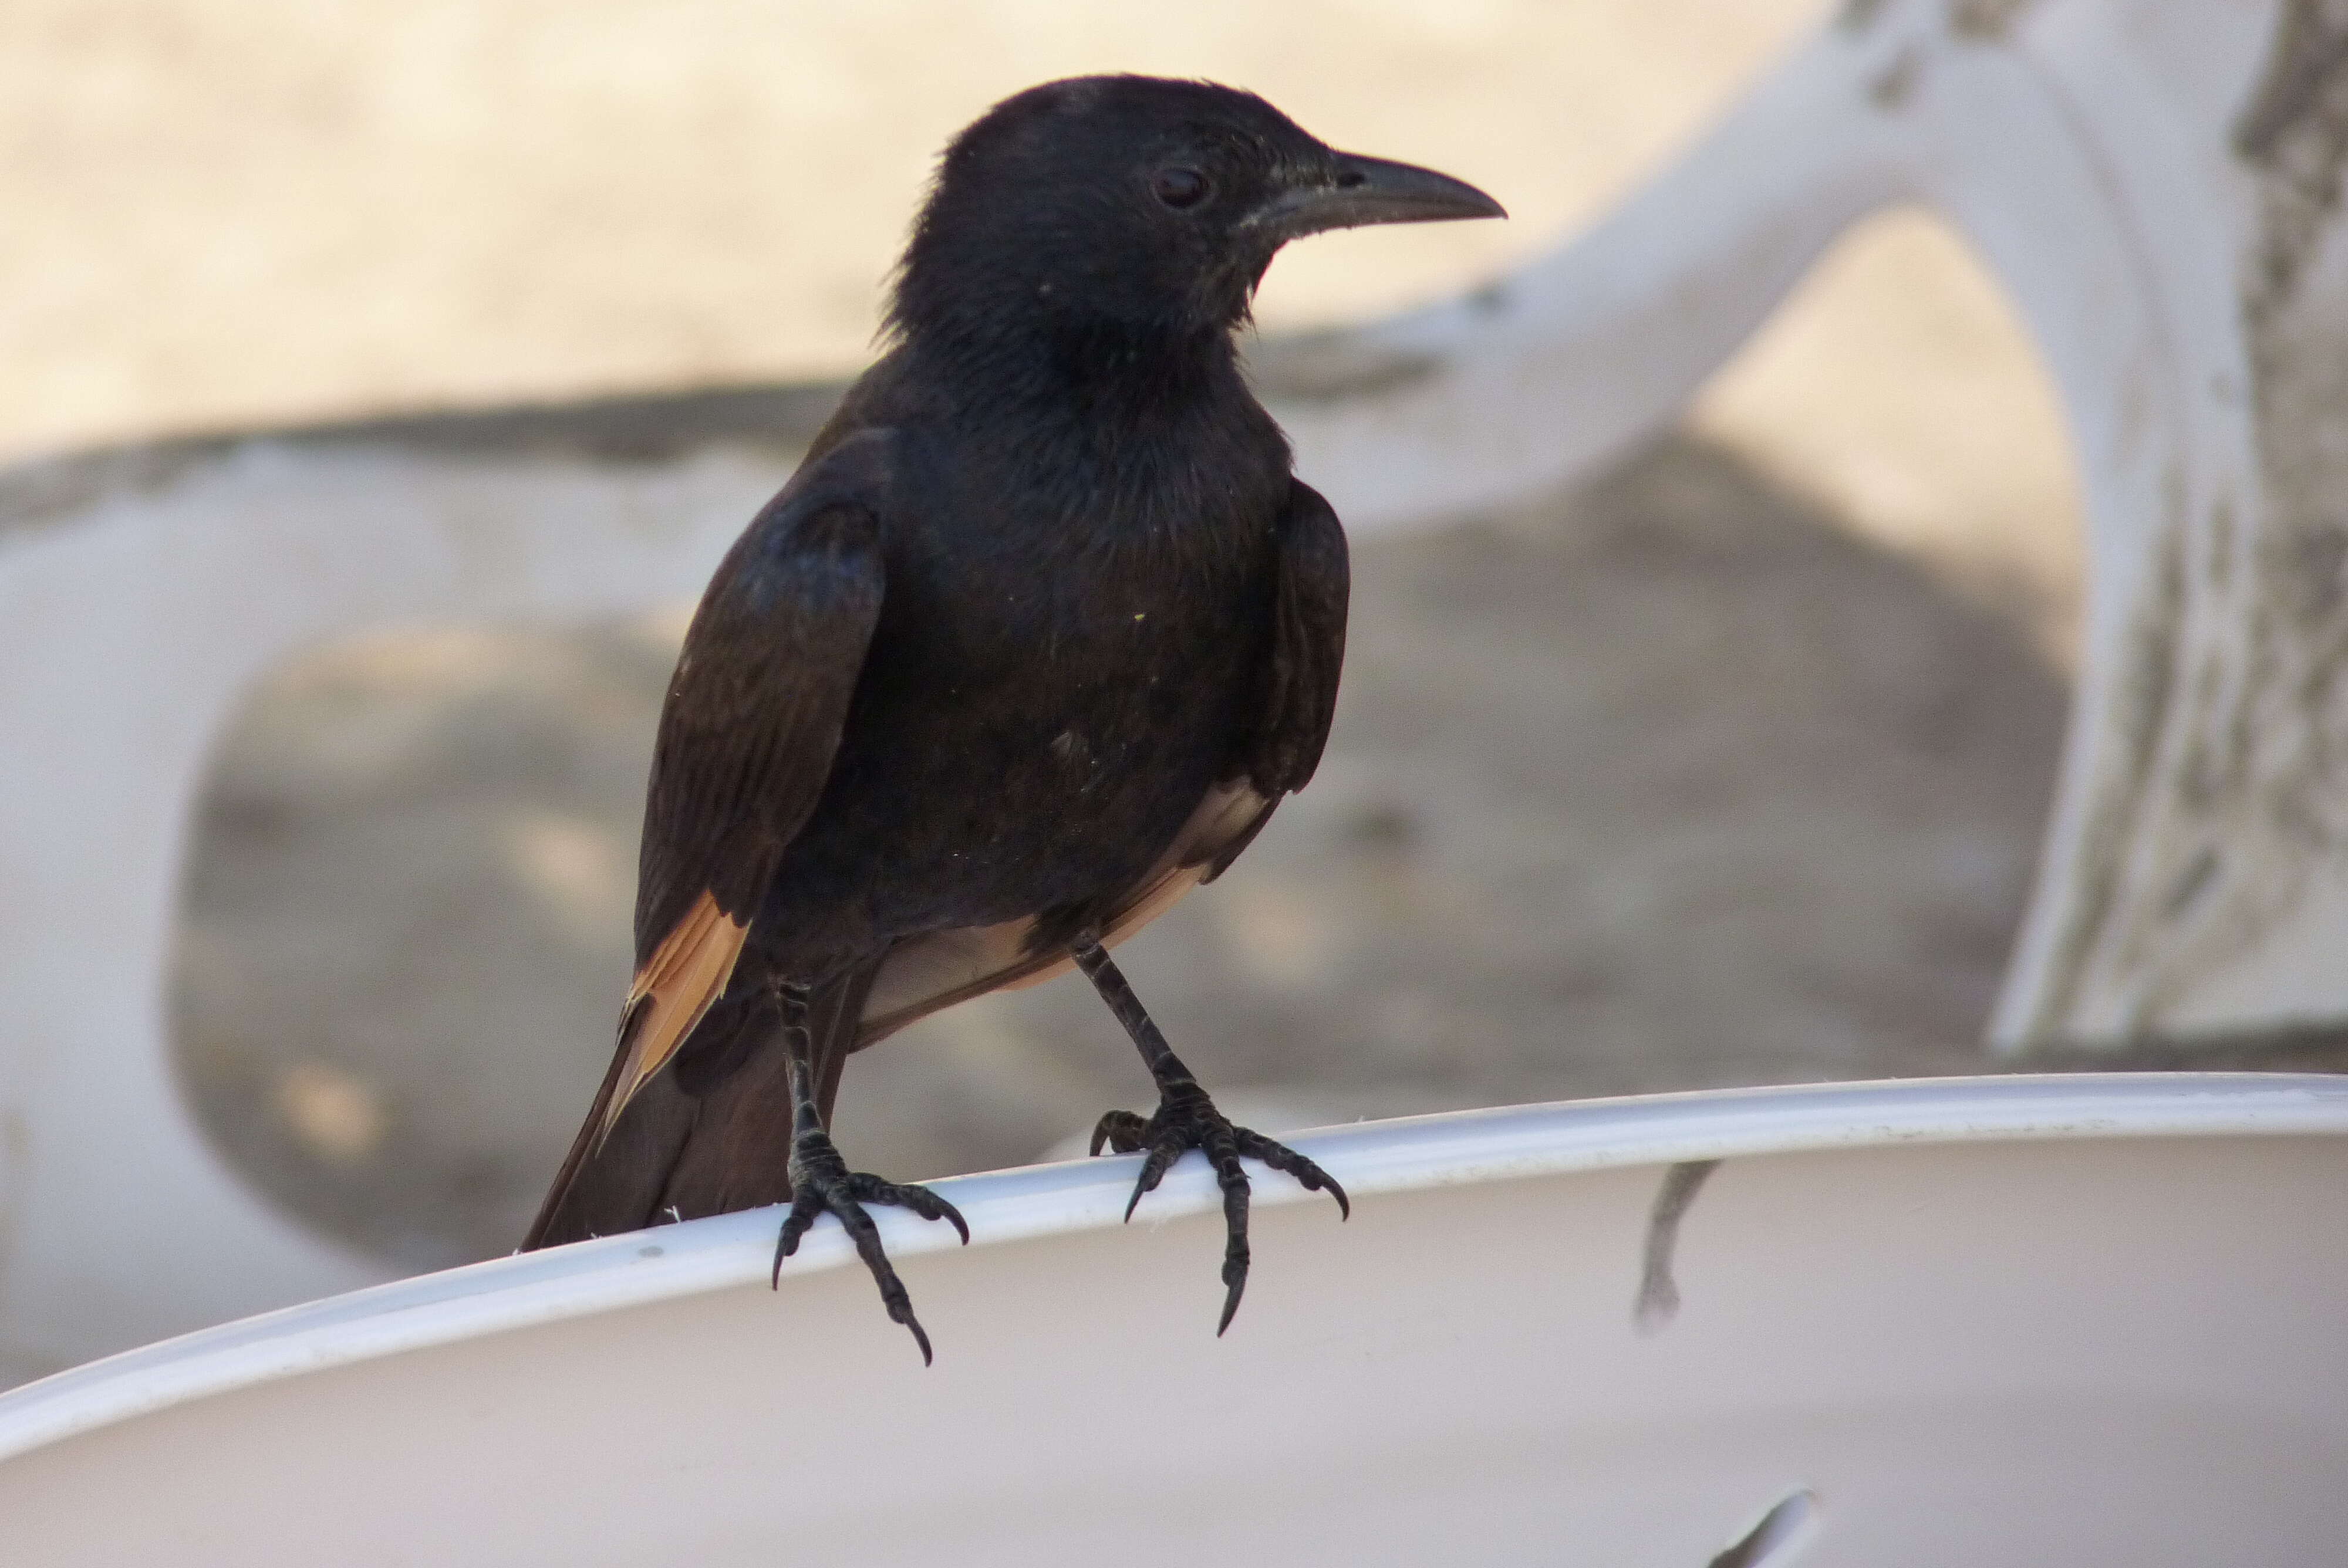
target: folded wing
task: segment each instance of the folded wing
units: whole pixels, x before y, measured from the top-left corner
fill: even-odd
[[[693,619],[661,716],[648,794],[635,919],[636,968],[622,1015],[613,1065],[527,1244],[535,1246],[580,1170],[644,1084],[668,1062],[727,986],[758,903],[786,847],[811,814],[825,785],[882,601],[880,533],[890,489],[891,436],[882,429],[850,437],[802,469],[743,533],[716,571]]]

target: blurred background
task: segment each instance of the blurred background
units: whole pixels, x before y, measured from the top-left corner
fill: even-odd
[[[1591,486],[1451,528],[1356,537],[1353,645],[1329,760],[1231,874],[1120,952],[1167,1032],[1237,1117],[1270,1130],[1457,1106],[1720,1084],[1985,1070],[1979,1037],[2028,886],[2065,713],[2082,553],[2061,411],[1999,290],[1936,220],[1893,212],[1849,233],[1672,432]],[[950,5],[582,0],[8,0],[0,34],[0,462],[194,433],[613,395],[845,379],[865,362],[889,268],[942,142],[998,97],[1049,77],[1107,69],[1207,77],[1259,90],[1333,144],[1438,166],[1492,190],[1513,221],[1325,236],[1283,255],[1260,301],[1266,335],[1374,315],[1464,289],[1556,241],[1653,171],[1827,7],[1809,0],[1318,0],[1157,7],[978,0]],[[401,627],[308,651],[262,683],[221,745],[188,877],[171,1000],[183,1082],[223,1151],[283,1204],[411,1267],[489,1255],[513,1246],[602,1073],[627,974],[637,819],[656,709],[688,605],[622,624]],[[1148,1078],[1089,989],[1066,981],[946,1013],[850,1064],[837,1129],[853,1163],[910,1180],[1063,1153],[1105,1108],[1147,1104]]]

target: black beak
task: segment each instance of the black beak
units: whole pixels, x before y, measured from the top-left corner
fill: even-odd
[[[1243,220],[1243,228],[1271,236],[1278,243],[1325,231],[1368,225],[1507,217],[1505,210],[1488,194],[1463,181],[1421,167],[1365,156],[1339,153],[1304,180],[1275,196]]]

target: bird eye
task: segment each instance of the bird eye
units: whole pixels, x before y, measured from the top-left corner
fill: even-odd
[[[1152,179],[1152,192],[1160,202],[1170,208],[1180,210],[1197,205],[1210,191],[1210,182],[1205,175],[1194,169],[1177,166],[1159,169]]]

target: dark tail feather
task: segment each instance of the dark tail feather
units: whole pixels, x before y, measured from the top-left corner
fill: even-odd
[[[521,1245],[527,1251],[652,1225],[666,1177],[691,1134],[699,1106],[677,1087],[673,1071],[659,1072],[644,1083],[608,1137],[597,1141],[625,1057],[628,1039],[623,1030],[599,1091]]]
[[[787,1055],[778,1024],[768,1009],[725,1009],[721,1003],[695,1031],[696,1038],[711,1029],[741,1030],[746,1038],[688,1039],[675,1063],[645,1082],[599,1148],[596,1140],[626,1047],[623,1035],[602,1088],[524,1242],[522,1251],[638,1229],[672,1218],[692,1218],[787,1201],[790,1195],[787,1170],[792,1123]],[[879,955],[813,992],[808,1016],[819,1111],[829,1123],[841,1074],[880,959]],[[683,1059],[713,1050],[736,1060],[731,1070],[719,1074],[678,1073]],[[693,1081],[693,1093],[679,1084],[681,1075]]]

